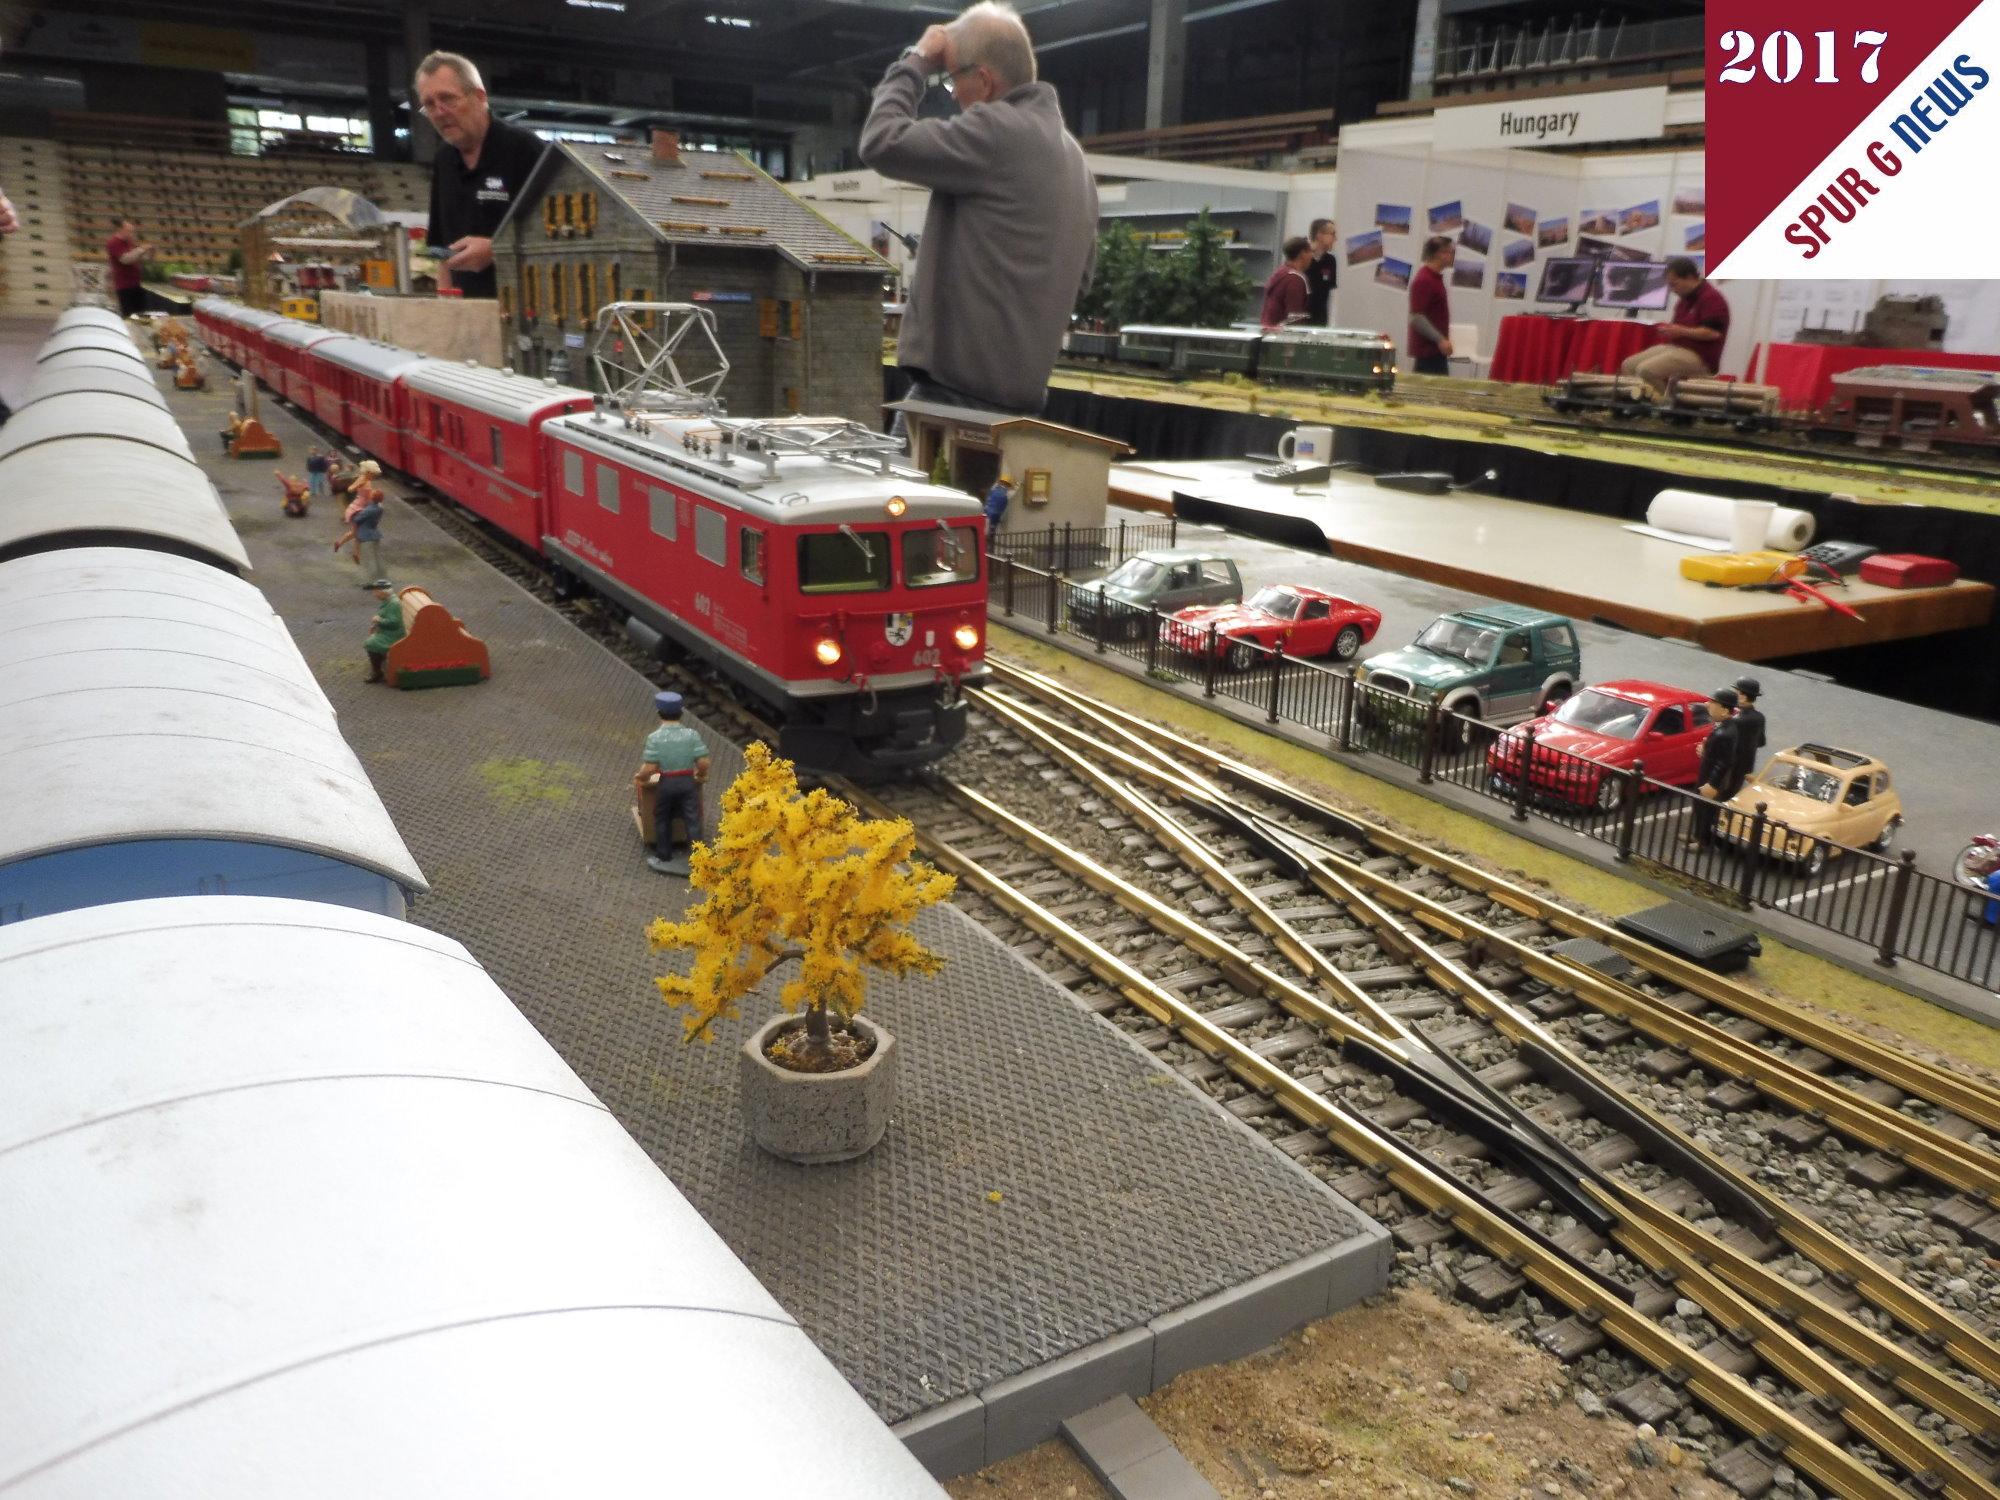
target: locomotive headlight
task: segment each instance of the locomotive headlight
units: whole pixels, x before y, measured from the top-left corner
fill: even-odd
[[[980,637],[977,627],[968,623],[957,626],[952,639],[961,650],[970,651],[978,646]]]
[[[907,503],[903,496],[892,496],[888,501],[885,508],[887,513],[892,519],[903,516],[907,509]]]
[[[842,656],[842,648],[838,640],[832,637],[822,637],[814,645],[814,653],[817,660],[822,666],[831,667],[837,664]]]

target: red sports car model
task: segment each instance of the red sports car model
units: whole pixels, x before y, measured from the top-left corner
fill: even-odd
[[[1601,773],[1600,766],[1624,770],[1641,761],[1648,779],[1679,785],[1694,785],[1703,741],[1712,730],[1705,694],[1644,681],[1624,680],[1593,685],[1579,690],[1553,712],[1510,729],[1488,749],[1488,769],[1497,784],[1510,791],[1518,784],[1524,743],[1530,735],[1536,741],[1529,787],[1536,793],[1608,809],[1618,804],[1621,780]]]
[[[1282,641],[1287,656],[1349,659],[1374,635],[1383,619],[1380,610],[1314,589],[1298,586],[1265,586],[1241,604],[1193,607],[1176,612],[1161,623],[1163,644],[1197,654],[1206,649],[1213,623],[1216,651],[1231,670],[1248,670],[1261,658],[1257,647],[1270,648]]]

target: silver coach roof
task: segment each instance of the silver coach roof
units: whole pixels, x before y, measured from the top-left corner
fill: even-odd
[[[714,417],[653,419],[651,430],[629,431],[618,417],[571,414],[549,419],[544,432],[577,448],[766,521],[788,526],[885,524],[893,520],[967,519],[984,514],[981,500],[956,489],[932,485],[920,472],[901,468],[884,475],[872,461],[841,462],[811,454],[782,454],[773,479],[760,457],[738,455],[728,465],[690,453],[681,445],[682,434],[754,427],[758,419]],[[906,509],[901,517],[890,517],[885,507],[891,497],[903,497]],[[563,482],[559,470],[544,481],[553,487]]]
[[[27,385],[17,410],[49,397],[83,391],[94,391],[136,399],[165,411],[169,406],[150,374],[123,361],[107,365],[79,365],[61,357],[36,367],[36,373]]]
[[[317,356],[335,365],[385,381],[391,380],[414,364],[424,361],[428,357],[402,347],[379,341],[349,336],[338,342],[325,345],[315,351]]]
[[[228,322],[247,328],[262,328],[271,323],[286,321],[282,315],[250,307],[234,300],[222,298],[210,298],[196,304],[197,309],[206,305],[212,315]]]
[[[193,453],[179,426],[168,412],[153,409],[124,397],[92,390],[51,396],[23,409],[0,428],[0,459],[43,442],[85,435],[123,439],[193,463]]]
[[[85,324],[54,333],[38,348],[36,362],[76,349],[97,349],[122,355],[143,366],[145,362],[144,356],[129,335],[122,329]]]
[[[503,420],[522,422],[560,403],[574,399],[591,400],[591,392],[507,371],[476,365],[427,360],[404,373],[405,387],[453,401]]]
[[[53,322],[52,331],[57,332],[80,326],[100,327],[125,332],[125,322],[121,315],[106,308],[87,306],[76,306],[59,313]]]
[[[263,331],[266,337],[275,341],[303,348],[308,348],[334,340],[351,338],[352,335],[318,325],[297,320],[281,319],[264,327]]]
[[[735,1500],[942,1500],[943,1492],[460,945],[411,925],[318,903],[222,896],[153,900],[73,911],[0,927],[0,1221],[8,1225],[0,1298],[0,1489],[23,1500],[136,1500],[166,1491],[213,1500],[402,1500],[729,1495]]]
[[[230,568],[248,572],[250,560],[212,482],[197,465],[164,462],[148,447],[110,438],[76,437],[38,444],[0,460],[0,556],[25,543],[76,533],[129,532],[197,551]]]
[[[29,555],[0,563],[0,785],[7,788],[9,815],[0,826],[0,863],[78,847],[160,838],[236,840],[307,851],[381,874],[412,890],[426,889],[425,880],[339,728],[333,711],[281,621],[255,587],[200,561],[136,548],[91,547]]]

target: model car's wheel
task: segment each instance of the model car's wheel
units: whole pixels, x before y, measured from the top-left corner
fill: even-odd
[[[1593,801],[1597,810],[1607,812],[1615,809],[1621,804],[1623,781],[1609,774],[1600,774],[1598,778]]]
[[[1573,685],[1567,682],[1558,682],[1550,686],[1543,700],[1540,712],[1545,715],[1552,712],[1564,702],[1573,693]]]
[[[1334,659],[1343,661],[1353,659],[1362,642],[1362,631],[1358,625],[1348,625],[1339,631],[1334,641],[1331,654]]]
[[[1899,831],[1903,821],[1900,814],[1893,816],[1886,822],[1875,840],[1866,846],[1870,850],[1879,853],[1887,853],[1893,840]]]
[[[1829,852],[1827,843],[1816,839],[1811,849],[1804,859],[1802,868],[1809,878],[1816,878],[1824,873],[1829,859]]]
[[[1247,672],[1255,666],[1260,655],[1252,643],[1245,641],[1231,641],[1224,652],[1224,663],[1233,672]]]

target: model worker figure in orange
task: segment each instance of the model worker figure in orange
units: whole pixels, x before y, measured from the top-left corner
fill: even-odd
[[[310,501],[309,486],[305,480],[284,474],[281,470],[273,470],[283,489],[282,509],[287,516],[302,517],[308,514]]]

